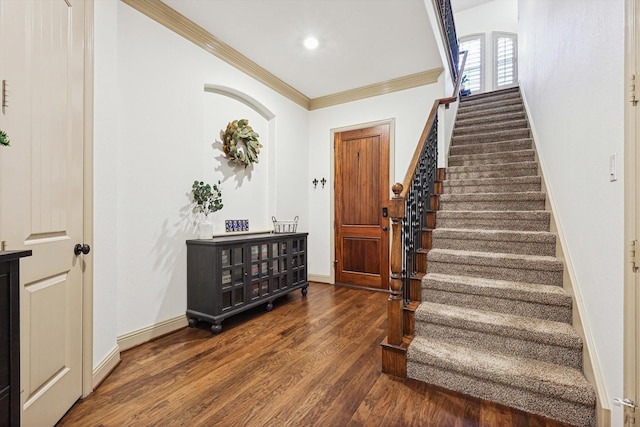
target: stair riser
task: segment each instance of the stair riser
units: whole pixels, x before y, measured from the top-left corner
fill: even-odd
[[[498,178],[516,177],[533,176],[537,176],[537,165],[532,167],[514,169],[503,169],[493,170],[488,168],[486,171],[454,172],[447,171],[447,180],[468,179]]]
[[[528,124],[526,120],[513,120],[497,123],[489,124],[485,123],[481,125],[464,125],[456,124],[453,136],[459,136],[477,133],[495,132],[495,131],[519,129],[528,128]]]
[[[562,286],[563,272],[554,270],[535,269],[531,266],[525,269],[516,265],[509,267],[501,267],[497,266],[468,264],[463,259],[458,262],[448,261],[448,262],[428,260],[427,273],[438,273],[454,275],[521,282],[547,285]]]
[[[441,198],[440,205],[440,210],[465,211],[526,211],[543,210],[545,205],[544,201],[535,200],[531,201],[447,201],[443,201]]]
[[[460,106],[469,106],[496,102],[515,99],[521,99],[520,94],[517,90],[513,92],[508,92],[496,94],[492,94],[483,96],[474,96],[462,98]]]
[[[521,120],[526,118],[524,111],[517,111],[512,113],[505,113],[493,116],[483,117],[468,119],[456,119],[456,127],[459,126],[463,127],[467,126],[480,125],[484,125],[492,123],[496,123],[497,124],[514,120]]]
[[[477,229],[490,230],[505,230],[528,231],[549,231],[549,220],[516,220],[484,218],[441,218],[441,216],[436,216],[436,227],[441,228]]]
[[[491,108],[485,109],[475,109],[461,110],[459,109],[455,120],[461,120],[479,119],[484,117],[491,118],[504,114],[525,113],[524,107],[521,105],[514,105],[502,106],[498,105]]]
[[[451,147],[460,145],[479,144],[514,140],[521,139],[527,139],[531,138],[530,130],[527,128],[522,129],[502,131],[488,133],[457,136],[452,137]]]
[[[493,109],[498,107],[517,106],[522,106],[522,100],[519,96],[517,97],[512,97],[504,99],[493,99],[483,100],[479,102],[469,101],[461,103],[459,107],[459,112],[465,113],[469,111],[480,111],[489,109]]]
[[[594,408],[526,390],[513,386],[509,386],[480,378],[473,377],[444,368],[417,362],[409,359],[407,363],[407,376],[411,378],[483,399],[488,400],[529,412],[553,418],[572,425],[588,427],[595,426],[595,413]],[[544,385],[539,388],[544,390]]]
[[[566,323],[570,324],[572,320],[572,314],[571,307],[565,306],[551,305],[525,301],[502,298],[495,296],[487,296],[468,293],[449,292],[444,290],[423,288],[422,293],[422,301],[427,301],[437,303],[496,312],[510,314]]]
[[[448,160],[448,166],[469,166],[494,165],[507,163],[528,162],[534,161],[535,157],[532,150],[528,150],[520,153],[513,152],[484,155],[483,154],[473,155],[460,155],[450,156]]]
[[[444,186],[444,194],[457,194],[480,193],[506,193],[521,192],[540,191],[541,187],[541,183],[527,183],[507,185],[471,185],[467,186],[453,185],[447,184],[445,181]]]
[[[432,238],[432,248],[443,249],[462,250],[480,252],[493,252],[528,255],[555,256],[555,243],[515,241],[482,240],[469,238],[470,239],[462,239],[434,236]]]
[[[488,332],[473,331],[440,324],[436,324],[416,319],[415,330],[417,335],[440,339],[458,345],[467,345],[471,342],[477,348],[482,348],[503,354],[527,358],[567,366],[578,370],[582,368],[581,361],[581,349],[569,348],[537,342],[533,340],[503,336]]]
[[[450,151],[450,155],[463,155],[482,154],[528,150],[532,149],[532,140],[517,140],[508,142],[496,143],[473,144],[463,145],[451,146]]]

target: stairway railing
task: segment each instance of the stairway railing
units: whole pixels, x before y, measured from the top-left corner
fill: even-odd
[[[392,348],[400,349],[403,345],[405,328],[403,308],[412,300],[411,296],[418,290],[411,290],[411,278],[422,268],[426,273],[426,260],[421,262],[418,258],[424,242],[424,232],[427,227],[427,211],[437,210],[437,199],[433,198],[437,179],[438,139],[438,109],[441,104],[447,107],[458,99],[462,73],[458,72],[452,96],[435,100],[414,153],[403,182],[394,184],[392,188],[394,195],[389,202],[388,212],[392,223],[390,274],[390,294],[388,304],[388,335],[384,344]],[[403,376],[403,367],[383,352],[383,372],[398,376]],[[459,70],[463,70],[467,55],[464,51]]]
[[[433,0],[438,7],[440,14],[440,28],[445,42],[447,46],[448,58],[452,77],[454,81],[458,79],[458,70],[464,69],[458,67],[459,57],[459,48],[453,13],[450,0]]]

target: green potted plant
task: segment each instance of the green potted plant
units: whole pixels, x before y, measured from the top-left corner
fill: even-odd
[[[461,85],[460,96],[466,96],[471,94],[471,90],[466,88],[466,86],[468,83],[468,79],[467,75],[463,75],[461,82]]]
[[[0,129],[0,146],[10,146],[10,140],[8,136],[5,132]]]
[[[208,215],[222,209],[223,205],[220,185],[220,181],[213,185],[208,184],[202,181],[195,181],[193,183],[191,192],[193,199],[193,213],[201,216],[198,225],[198,239],[211,239],[213,236],[213,224],[208,220]]]

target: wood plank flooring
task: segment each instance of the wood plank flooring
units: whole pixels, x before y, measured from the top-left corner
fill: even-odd
[[[312,283],[307,298],[296,292],[275,302],[273,311],[266,312],[260,307],[226,320],[221,335],[212,336],[206,324],[194,329],[186,328],[123,353],[121,363],[93,394],[76,404],[57,425],[62,426],[342,426],[419,426],[440,427],[471,426],[564,427],[564,424],[451,392],[411,380],[402,381],[394,380],[381,373],[381,342],[385,336],[387,294],[383,293]]]

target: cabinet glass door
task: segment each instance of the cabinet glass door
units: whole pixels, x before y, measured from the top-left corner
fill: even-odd
[[[252,300],[260,298],[270,293],[269,280],[269,244],[265,243],[257,243],[249,246],[251,257],[250,265],[251,275],[251,279],[249,283],[249,294]]]
[[[305,239],[293,239],[291,242],[292,247],[291,254],[291,262],[292,284],[294,286],[302,282],[306,281],[306,254]]]
[[[283,242],[272,243],[271,246],[272,252],[271,263],[272,267],[271,284],[273,291],[280,290],[288,288],[288,277],[289,267],[287,261],[288,248],[287,241],[281,241]]]
[[[241,246],[222,249],[220,252],[221,254],[220,266],[221,264],[221,293],[222,311],[245,304],[245,277],[244,248]]]

